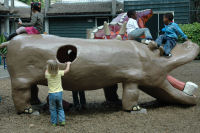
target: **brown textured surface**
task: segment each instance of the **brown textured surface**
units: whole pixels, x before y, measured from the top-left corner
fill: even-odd
[[[86,91],[86,95],[87,101],[89,105],[89,109],[84,112],[66,112],[66,121],[67,123],[65,127],[57,127],[55,128],[50,125],[50,115],[43,113],[39,116],[25,115],[17,115],[14,107],[11,95],[11,88],[9,79],[4,80],[0,80],[0,95],[3,99],[2,103],[0,103],[0,132],[5,133],[63,133],[67,132],[72,133],[103,133],[101,132],[110,133],[144,133],[142,132],[151,133],[199,133],[200,129],[200,122],[199,118],[200,114],[200,101],[198,100],[197,106],[193,106],[188,108],[181,106],[164,105],[160,105],[154,102],[155,104],[150,104],[154,99],[148,95],[141,92],[140,93],[139,103],[144,103],[147,109],[148,115],[141,114],[133,115],[129,113],[122,111],[121,108],[116,109],[114,108],[106,108],[100,105],[105,100],[103,90]],[[170,74],[179,79],[185,82],[190,80],[200,85],[200,81],[199,77],[200,73],[200,61],[196,62],[196,61],[185,65],[175,70]],[[39,95],[41,100],[45,101],[48,91],[47,87],[39,86],[40,90]],[[68,91],[64,91],[64,95],[63,98],[68,101],[72,102],[72,94]],[[121,87],[118,89],[118,93],[121,99],[123,89]],[[34,124],[34,127],[30,128],[29,127],[30,124]],[[200,94],[198,90],[198,99]]]
[[[66,60],[60,59],[60,50],[64,57],[68,51],[64,52],[68,48],[73,47],[72,50],[77,51],[77,58],[72,62],[70,71],[67,75],[63,77],[63,88],[66,90],[86,89],[91,90],[97,89],[118,83],[122,83],[125,87],[123,101],[130,102],[122,107],[126,110],[130,110],[133,105],[137,104],[137,98],[129,98],[131,95],[137,97],[137,91],[131,91],[136,88],[128,87],[131,86],[135,86],[135,84],[139,85],[142,90],[158,99],[166,102],[182,104],[196,104],[196,98],[192,96],[187,95],[181,91],[174,89],[166,79],[166,75],[172,70],[179,66],[184,64],[194,59],[199,52],[199,47],[195,44],[189,41],[174,48],[172,53],[173,57],[168,59],[158,56],[156,52],[154,53],[148,49],[146,45],[133,41],[105,40],[91,40],[83,39],[65,38],[49,35],[19,35],[13,39],[8,46],[7,63],[9,72],[11,77],[12,89],[12,94],[15,106],[18,112],[23,112],[25,109],[30,107],[30,99],[31,97],[30,86],[37,84],[46,85],[44,74],[47,59],[56,59],[57,56],[59,61],[66,62],[69,60],[66,56]],[[60,68],[64,68],[65,64],[60,63]]]

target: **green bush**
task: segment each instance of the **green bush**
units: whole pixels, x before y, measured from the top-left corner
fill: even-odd
[[[179,25],[182,30],[188,37],[188,39],[189,39],[194,42],[198,44],[200,47],[200,23],[194,22],[196,23],[190,24],[181,24]],[[198,59],[200,59],[200,53],[197,58]],[[180,40],[182,40],[181,38]]]
[[[0,55],[6,55],[7,53],[7,48],[2,48],[4,49],[0,49]],[[0,35],[0,45],[7,40],[5,38],[3,35]]]

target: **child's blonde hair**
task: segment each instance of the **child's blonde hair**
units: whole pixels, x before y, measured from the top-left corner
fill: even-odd
[[[58,74],[58,70],[59,70],[58,64],[56,60],[48,60],[47,63],[47,69],[49,74],[54,75]]]

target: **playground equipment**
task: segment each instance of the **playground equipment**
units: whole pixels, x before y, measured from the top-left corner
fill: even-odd
[[[139,89],[152,96],[162,101],[169,103],[185,104],[190,105],[195,105],[197,101],[194,91],[197,87],[195,84],[183,89],[183,90],[174,88],[172,83],[167,78],[168,73],[174,69],[193,60],[199,54],[199,46],[196,44],[189,41],[175,47],[172,52],[173,56],[169,59],[162,57],[160,57],[157,51],[153,52],[149,50],[147,46],[141,43],[131,40],[124,41],[118,40],[102,40],[84,39],[66,38],[50,35],[19,35],[8,42],[4,43],[7,47],[8,51],[7,56],[7,63],[8,69],[11,79],[13,101],[16,108],[17,112],[24,112],[24,110],[31,110],[31,101],[39,101],[38,96],[38,90],[37,85],[48,85],[44,75],[47,60],[52,59],[58,60],[60,69],[64,69],[66,66],[65,62],[70,61],[72,62],[70,71],[67,75],[63,77],[63,88],[66,90],[85,90],[92,90],[101,88],[119,83],[123,83],[123,91],[122,102],[124,110],[132,110],[133,106],[137,105],[139,95],[138,90]],[[186,89],[190,89],[193,91],[182,91]]]

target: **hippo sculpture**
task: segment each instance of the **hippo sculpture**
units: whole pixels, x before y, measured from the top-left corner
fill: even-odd
[[[83,39],[67,38],[50,35],[18,35],[10,41],[2,44],[8,48],[7,59],[7,65],[11,80],[13,101],[17,112],[23,112],[27,109],[31,109],[31,101],[37,99],[38,90],[37,85],[48,85],[44,75],[47,60],[54,59],[58,61],[60,69],[64,69],[66,66],[65,62],[70,61],[72,62],[70,71],[67,75],[63,77],[62,82],[64,90],[93,90],[119,83],[123,83],[123,89],[122,104],[124,110],[132,110],[133,106],[137,105],[139,95],[138,90],[139,89],[161,101],[180,104],[195,105],[197,101],[197,97],[193,94],[189,95],[180,90],[174,88],[166,78],[168,73],[174,69],[193,60],[199,54],[199,46],[193,42],[189,41],[175,47],[172,52],[173,56],[170,58],[160,57],[156,50],[155,52],[150,51],[146,45],[132,40],[123,41],[119,40],[105,40]],[[74,53],[71,55],[68,53]]]

